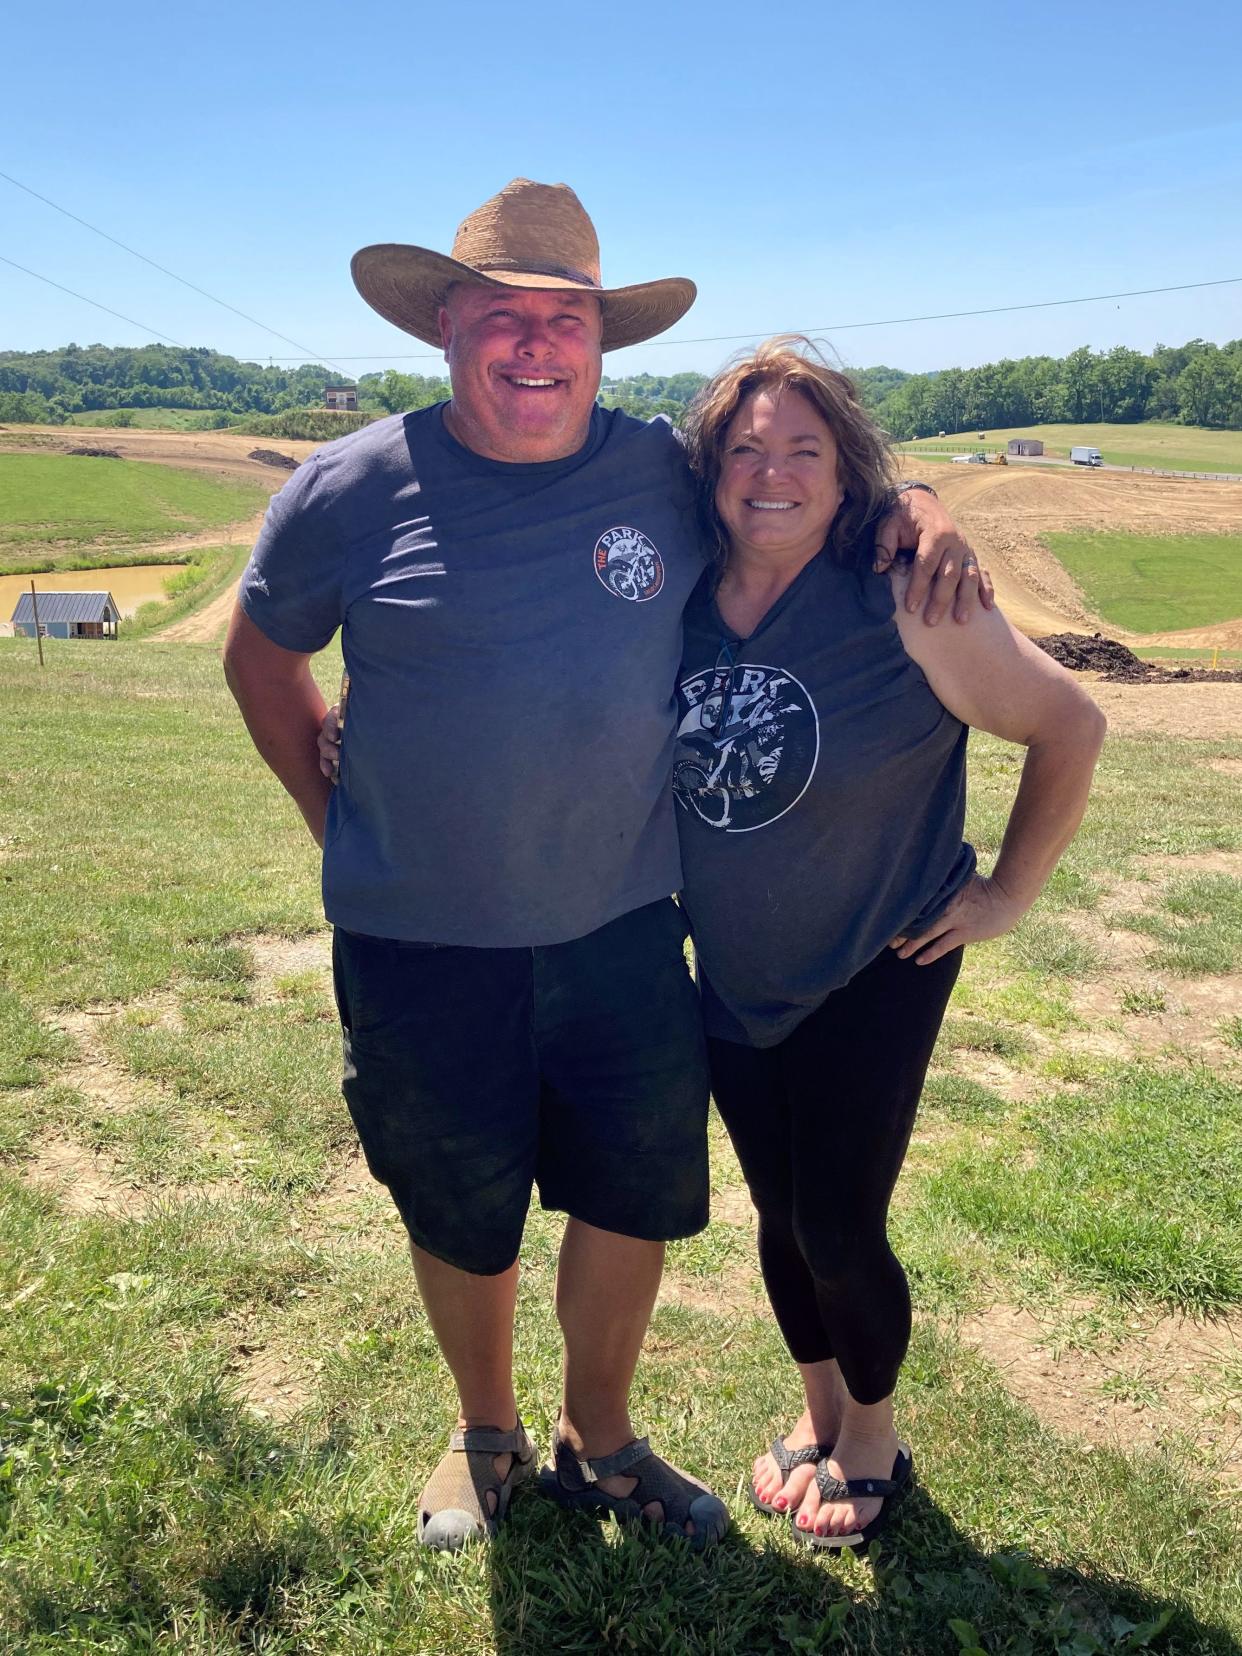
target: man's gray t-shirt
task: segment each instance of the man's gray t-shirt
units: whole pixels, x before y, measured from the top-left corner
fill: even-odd
[[[317,652],[339,628],[351,687],[337,788],[329,805],[324,858],[324,902],[329,920],[353,932],[410,940],[489,947],[546,945],[575,938],[680,888],[681,875],[670,783],[682,607],[704,566],[690,477],[672,428],[596,407],[585,447],[565,460],[534,464],[503,464],[479,457],[448,435],[441,405],[381,421],[315,452],[273,500],[240,589],[242,608],[268,638],[291,651]]]

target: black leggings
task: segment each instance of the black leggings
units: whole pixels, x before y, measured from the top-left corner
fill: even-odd
[[[708,1041],[713,1091],[759,1215],[759,1251],[764,1280],[781,1331],[796,1363],[810,1364],[836,1357],[851,1396],[862,1405],[879,1402],[891,1393],[909,1342],[911,1315],[907,1276],[888,1243],[886,1224],[889,1202],[905,1155],[931,1053],[961,964],[960,948],[922,968],[887,949],[773,1048],[759,1049],[715,1038]]]

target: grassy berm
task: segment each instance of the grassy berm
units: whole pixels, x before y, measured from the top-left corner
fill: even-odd
[[[1238,1522],[1242,1269],[1242,978],[1242,744],[1119,739],[1108,748],[1090,821],[1041,907],[1013,937],[974,951],[944,1035],[897,1204],[896,1229],[918,1304],[915,1340],[899,1393],[901,1431],[913,1443],[919,1484],[872,1558],[823,1561],[748,1507],[741,1484],[753,1455],[796,1413],[795,1380],[757,1286],[750,1212],[724,1135],[715,1131],[716,1214],[705,1235],[674,1250],[634,1396],[640,1429],[729,1498],[736,1525],[712,1554],[558,1512],[523,1492],[497,1545],[449,1560],[418,1551],[416,1497],[450,1426],[451,1391],[417,1301],[397,1224],[358,1160],[336,1085],[338,1055],[312,846],[250,747],[205,647],[48,644],[45,672],[23,641],[0,641],[5,728],[0,783],[0,1649],[16,1653],[461,1653],[1046,1653],[1238,1651],[1242,1632],[1242,1539]],[[559,1382],[552,1290],[558,1221],[533,1213],[528,1230],[515,1362],[525,1417],[545,1443]],[[994,852],[1020,759],[997,743],[976,742],[970,819],[985,862]],[[824,1168],[824,1201],[850,1169]]]

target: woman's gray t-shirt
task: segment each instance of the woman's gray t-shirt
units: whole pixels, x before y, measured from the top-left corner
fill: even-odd
[[[974,851],[963,840],[967,729],[945,709],[900,641],[888,577],[843,570],[821,551],[770,609],[750,638],[741,641],[723,625],[706,575],[687,606],[678,701],[679,723],[673,775],[684,870],[683,902],[694,934],[708,1034],[758,1047],[775,1045],[896,937],[933,921],[974,871]]]

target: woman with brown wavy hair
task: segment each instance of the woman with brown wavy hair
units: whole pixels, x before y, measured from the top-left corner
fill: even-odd
[[[788,1514],[800,1535],[823,1549],[867,1544],[911,1478],[912,1454],[894,1430],[893,1391],[911,1331],[907,1278],[886,1237],[887,1208],[905,1154],[929,1058],[966,945],[1007,931],[1033,903],[1080,822],[1105,725],[1101,713],[1071,677],[991,610],[965,628],[929,628],[905,610],[902,574],[875,573],[874,529],[892,501],[893,469],[886,443],[849,382],[801,338],[777,338],[725,370],[704,389],[687,419],[687,443],[718,555],[687,607],[674,775],[685,878],[683,897],[695,942],[715,1097],[759,1214],[759,1258],[774,1312],[803,1382],[806,1406],[796,1424],[754,1463],[750,1496],[762,1512]],[[1028,747],[1022,780],[993,873],[982,877],[963,835],[967,728],[973,725]]]

